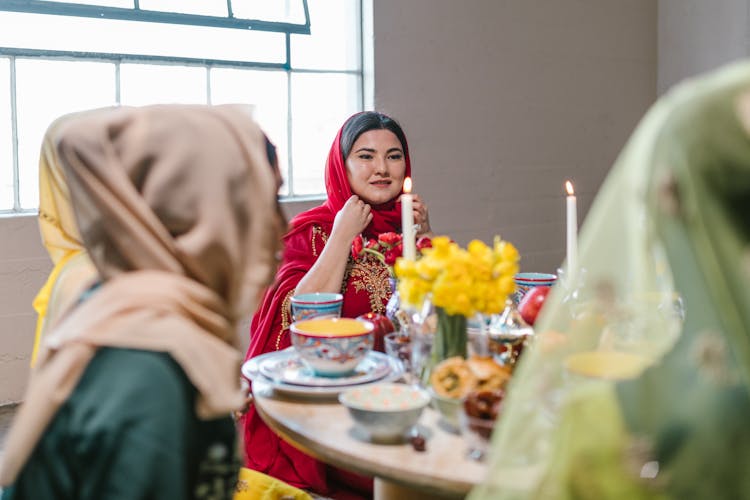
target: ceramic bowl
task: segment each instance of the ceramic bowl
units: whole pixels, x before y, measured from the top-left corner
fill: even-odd
[[[291,299],[291,304],[292,316],[294,321],[301,321],[318,317],[340,317],[341,315],[343,300],[343,295],[338,293],[308,293],[295,295]]]
[[[514,302],[518,304],[530,288],[537,286],[553,286],[557,279],[557,275],[549,273],[529,272],[524,272],[520,273],[517,273],[514,277],[517,289],[513,297]]]
[[[347,408],[357,427],[366,433],[369,439],[374,442],[386,443],[402,441],[407,436],[409,431],[416,425],[423,410],[430,403],[430,394],[424,389],[410,385],[391,383],[378,383],[349,389],[339,394],[339,401]]]
[[[373,333],[374,326],[371,322],[347,318],[325,318],[321,317],[307,320],[294,322],[290,327],[291,342],[303,362],[317,375],[325,377],[337,377],[351,374],[355,368],[367,355],[371,351],[373,344]]]

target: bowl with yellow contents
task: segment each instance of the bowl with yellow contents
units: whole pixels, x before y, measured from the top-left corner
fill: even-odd
[[[315,318],[313,319],[294,322],[290,327],[291,343],[303,362],[318,376],[327,377],[339,377],[351,374],[372,349],[373,345],[373,333],[374,325],[369,321],[346,318]]]

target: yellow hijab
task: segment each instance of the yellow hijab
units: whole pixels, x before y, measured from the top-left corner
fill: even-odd
[[[40,155],[39,172],[39,213],[38,218],[42,241],[52,259],[54,266],[45,283],[33,301],[33,306],[38,315],[31,361],[32,368],[34,366],[42,337],[48,325],[53,324],[60,315],[91,283],[97,275],[95,268],[86,254],[78,229],[70,202],[70,195],[63,170],[53,143],[54,133],[75,115],[67,115],[56,120],[48,129],[44,137]]]

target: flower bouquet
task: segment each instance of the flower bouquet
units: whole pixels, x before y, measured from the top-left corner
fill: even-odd
[[[437,322],[432,348],[431,361],[422,375],[422,381],[428,375],[429,369],[443,359],[456,355],[466,357],[467,344],[466,319],[478,313],[489,315],[504,310],[507,297],[515,290],[514,276],[519,270],[519,253],[512,244],[496,236],[492,247],[478,240],[472,240],[465,250],[446,236],[432,238],[432,248],[424,249],[421,258],[415,261],[397,259],[394,272],[398,278],[398,289],[402,302],[419,310],[427,300],[435,307]]]
[[[396,290],[396,278],[394,270],[394,265],[398,258],[402,257],[403,252],[402,235],[394,232],[381,233],[377,238],[366,238],[361,234],[353,240],[351,250],[352,259],[356,260],[374,258],[381,262],[387,269],[390,277],[391,292],[392,294],[386,307],[386,315],[397,332],[401,332],[401,324],[404,320],[403,315],[399,314],[401,308],[400,299]],[[418,239],[416,243],[418,258],[424,249],[432,247],[431,238],[424,236]]]
[[[386,232],[379,235],[375,238],[366,238],[361,234],[353,240],[352,244],[351,253],[354,260],[365,258],[368,256],[373,256],[385,265],[388,269],[391,277],[395,278],[394,266],[398,258],[403,256],[403,252],[402,235],[394,232]],[[416,245],[417,249],[420,254],[423,249],[432,247],[431,238],[424,236],[417,240]]]

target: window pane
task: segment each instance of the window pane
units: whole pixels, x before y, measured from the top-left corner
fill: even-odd
[[[0,58],[0,210],[7,210],[13,208],[13,161],[12,138],[10,97],[10,61],[6,58]]]
[[[18,48],[124,54],[132,54],[280,63],[286,60],[284,34],[246,30],[140,22],[7,12],[0,12],[0,46]]]
[[[359,36],[360,27],[358,7],[359,3],[348,0],[310,0],[308,4],[310,13],[311,35],[305,35],[291,34],[292,67],[297,68],[343,70],[359,70],[360,49]]]
[[[16,79],[20,189],[20,200],[22,208],[35,208],[38,204],[38,164],[40,147],[44,132],[53,120],[64,114],[82,110],[115,105],[115,69],[112,63],[34,60],[30,59],[16,59]]]
[[[304,8],[301,0],[268,1],[246,0],[232,0],[231,4],[234,17],[245,19],[254,19],[266,21],[282,22],[300,24],[304,24],[305,21]]]
[[[139,7],[144,10],[149,10],[190,14],[227,17],[228,15],[227,8],[227,4],[225,0],[140,0]]]
[[[207,100],[206,68],[194,67],[141,64],[122,64],[120,69],[121,95],[121,104],[126,105],[139,106],[143,105],[176,103],[189,104],[205,104]]]
[[[359,80],[357,76],[334,74],[292,74],[292,117],[293,185],[294,193],[299,195],[324,193],[324,168],[330,147],[339,128],[350,115],[359,110]]]
[[[288,161],[287,126],[288,115],[287,96],[287,76],[285,72],[279,71],[266,71],[231,69],[211,69],[211,102],[215,104],[236,103],[245,103],[254,105],[254,117],[272,142],[276,145],[281,170],[286,182]],[[280,194],[288,194],[288,188],[285,183]]]

